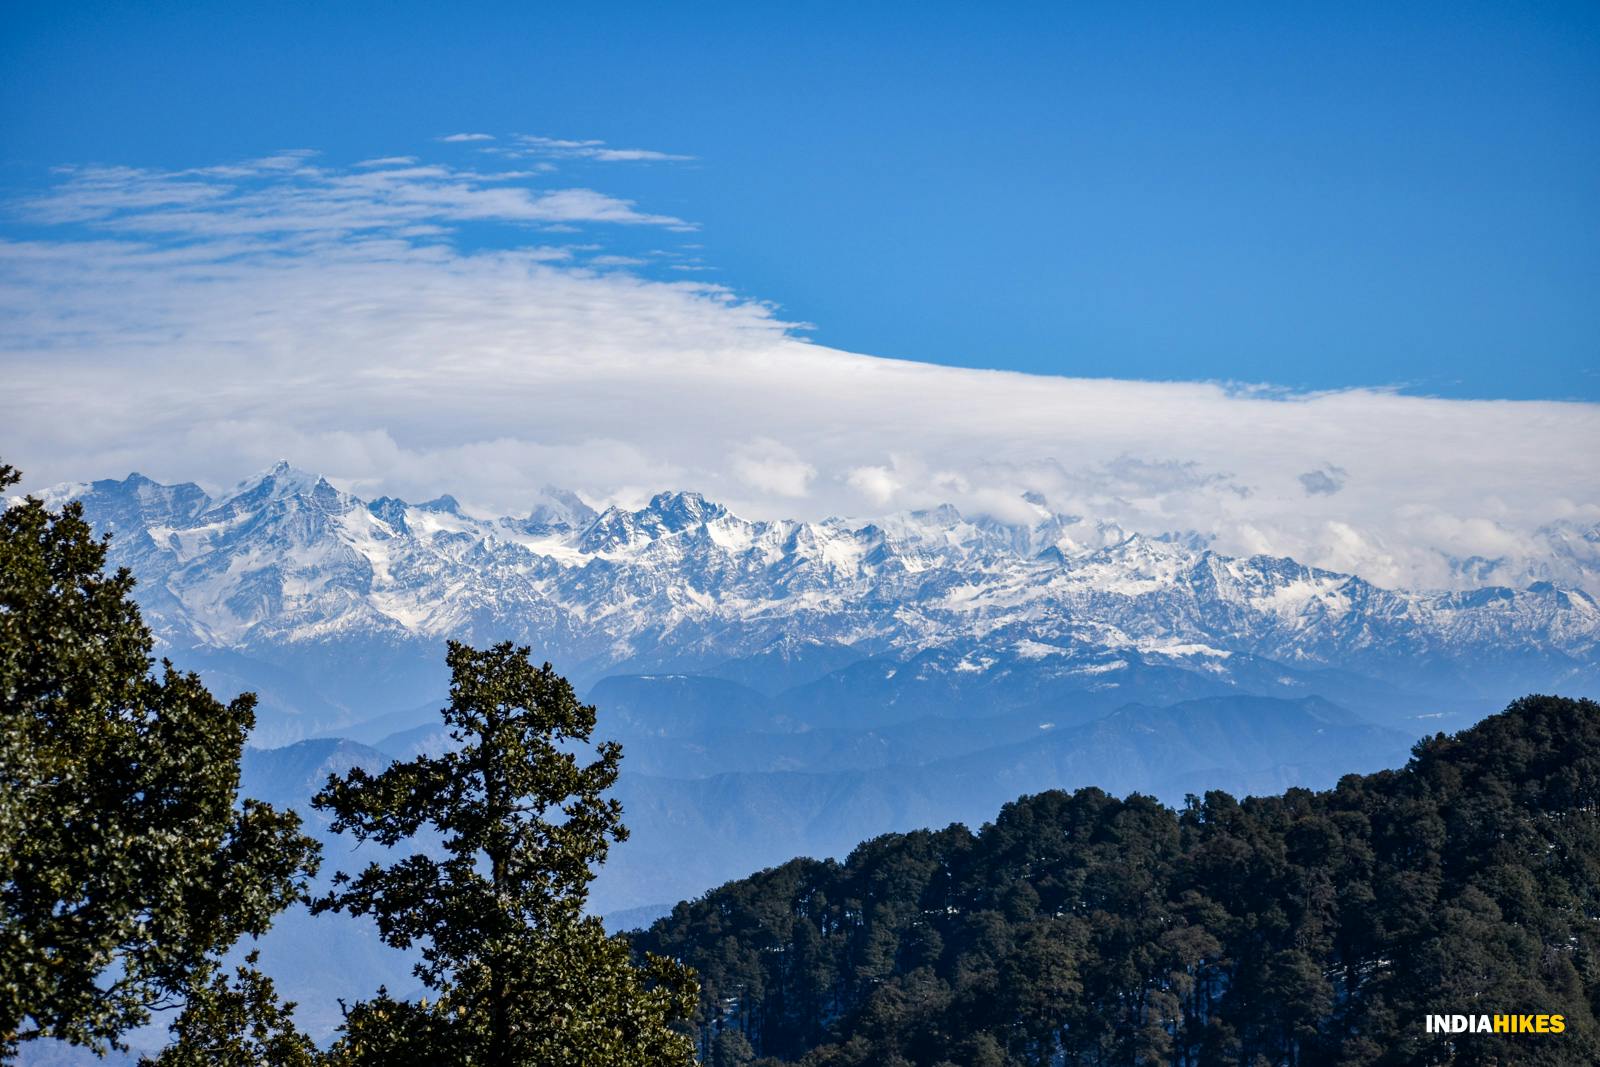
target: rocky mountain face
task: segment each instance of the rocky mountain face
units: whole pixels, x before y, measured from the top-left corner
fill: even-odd
[[[193,651],[211,674],[263,693],[262,741],[281,742],[343,728],[409,707],[444,690],[437,647],[447,638],[527,642],[585,688],[612,674],[715,675],[853,721],[881,722],[943,708],[945,714],[982,715],[1068,694],[1195,697],[1235,690],[1277,696],[1329,695],[1434,711],[1441,701],[1495,702],[1527,690],[1591,691],[1600,672],[1600,608],[1587,592],[1546,583],[1445,592],[1393,590],[1279,557],[1223,557],[1195,537],[1149,538],[1083,517],[1055,514],[1036,496],[1031,525],[964,517],[948,506],[869,522],[750,522],[692,492],[662,492],[641,509],[596,512],[573,494],[547,489],[527,517],[470,517],[448,496],[418,505],[387,497],[367,502],[282,463],[215,499],[193,485],[161,485],[140,476],[59,488],[55,497],[80,499],[96,527],[113,533],[113,559],[133,569],[150,623],[170,646]]]

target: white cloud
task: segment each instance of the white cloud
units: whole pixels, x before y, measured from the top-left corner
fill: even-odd
[[[48,224],[84,224],[119,235],[210,240],[233,236],[343,240],[354,234],[371,234],[420,223],[440,225],[485,221],[532,224],[604,223],[663,226],[677,231],[691,227],[681,219],[639,211],[633,202],[583,188],[536,189],[507,183],[520,175],[486,175],[439,165],[417,165],[409,157],[388,157],[342,171],[314,165],[307,153],[293,153],[231,166],[176,172],[162,172],[123,167],[85,167],[68,169],[57,187],[22,204],[31,219]]]
[[[759,438],[736,449],[731,456],[733,473],[742,483],[761,492],[789,498],[803,497],[807,495],[810,483],[817,475],[816,467],[803,460],[792,448],[770,438]]]
[[[300,153],[176,174],[121,168],[70,169],[51,191],[18,207],[37,224],[69,223],[49,236],[0,243],[0,369],[6,382],[0,452],[27,472],[30,485],[127,473],[224,486],[282,456],[363,491],[425,499],[447,490],[478,509],[522,513],[543,484],[566,485],[595,500],[638,501],[660,487],[698,488],[750,516],[864,514],[950,502],[968,512],[1026,519],[1025,491],[1043,495],[1053,508],[1148,531],[1199,530],[1224,551],[1282,553],[1396,585],[1515,579],[1548,562],[1544,524],[1600,522],[1600,408],[1592,404],[1439,400],[1368,389],[1300,396],[1217,384],[1048,378],[872,358],[805,343],[772,307],[706,283],[579,267],[571,249],[536,246],[463,251],[449,240],[459,223],[679,225],[598,191],[534,189],[440,166],[411,164],[340,170]],[[1338,493],[1306,491],[1308,471],[1342,482]]]
[[[495,137],[491,134],[483,133],[464,132],[447,135],[437,139],[445,143],[462,143],[494,141]]]
[[[887,507],[904,488],[901,482],[897,480],[892,470],[886,466],[862,466],[848,470],[845,475],[846,484],[860,493],[878,507]]]
[[[608,162],[690,161],[694,156],[643,149],[610,147],[602,140],[572,140],[530,135],[518,135],[513,138],[516,147],[496,150],[501,154],[516,157],[534,157],[541,156],[563,159],[585,159]]]

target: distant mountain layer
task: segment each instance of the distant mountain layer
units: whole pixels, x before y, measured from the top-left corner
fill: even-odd
[[[1098,784],[1117,794],[1141,792],[1180,804],[1186,794],[1219,788],[1241,793],[1273,793],[1290,786],[1327,787],[1344,774],[1404,764],[1410,735],[1368,723],[1319,697],[1295,701],[1236,696],[1157,707],[1131,704],[1075,727],[1059,729],[1022,718],[981,722],[930,720],[887,731],[740,732],[690,719],[671,729],[674,743],[629,740],[623,778],[616,789],[632,837],[614,849],[593,888],[591,905],[619,928],[653,921],[676,901],[796,856],[844,857],[862,840],[887,831],[959,823],[981,826],[1016,796],[1064,786]],[[265,939],[264,963],[288,996],[300,1002],[302,1023],[320,1035],[338,1024],[337,997],[361,996],[382,983],[401,991],[413,987],[408,958],[381,948],[369,924],[293,909]],[[359,767],[376,774],[393,759],[437,751],[449,742],[436,725],[403,732],[371,746],[331,737],[245,753],[241,792],[304,813],[309,831],[325,843],[323,879],[340,869],[356,870],[379,853],[328,832],[328,819],[308,804],[328,776]],[[702,752],[703,766],[678,768],[697,777],[673,776],[676,758],[689,749]],[[793,761],[800,769],[774,769],[773,762]]]
[[[572,494],[548,490],[526,518],[477,519],[464,514],[450,496],[415,505],[389,497],[367,502],[283,464],[215,499],[194,485],[163,486],[140,476],[61,488],[55,499],[79,498],[96,527],[114,533],[113,557],[141,578],[137,593],[154,628],[221,687],[250,688],[262,694],[262,743],[349,729],[443,693],[442,640],[524,641],[585,688],[610,675],[679,673],[721,677],[779,701],[776,712],[808,725],[885,725],[929,715],[984,715],[1087,701],[1098,712],[1136,699],[1173,700],[1241,692],[1290,697],[1318,694],[1367,710],[1425,713],[1471,705],[1481,711],[1528,690],[1594,691],[1600,672],[1600,609],[1588,593],[1547,584],[1450,592],[1396,591],[1278,557],[1223,557],[1193,538],[1151,539],[1031,502],[1038,520],[1024,525],[962,516],[949,506],[870,522],[748,522],[694,493],[662,493],[641,509],[594,511]]]

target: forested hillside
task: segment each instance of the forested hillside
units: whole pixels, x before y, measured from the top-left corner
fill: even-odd
[[[701,974],[701,1055],[716,1065],[762,1062],[817,1065],[1250,1064],[1591,1064],[1600,1061],[1600,706],[1590,700],[1529,696],[1461,734],[1424,740],[1405,769],[1345,778],[1333,790],[1244,799],[1213,791],[1175,811],[1141,795],[1119,800],[1096,789],[1044,793],[1009,803],[990,826],[883,836],[862,845],[843,864],[800,859],[713,891],[636,936],[637,947],[686,960]],[[1426,1033],[1428,1013],[1554,1013],[1564,1015],[1565,1033],[1516,1035]]]

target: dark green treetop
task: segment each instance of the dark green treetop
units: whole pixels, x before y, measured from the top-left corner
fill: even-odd
[[[313,804],[333,814],[333,829],[390,847],[414,839],[438,843],[386,866],[375,862],[354,876],[338,873],[333,891],[313,904],[314,911],[341,910],[375,917],[381,937],[396,948],[421,947],[417,975],[438,997],[415,1004],[385,994],[349,1010],[335,1060],[350,1063],[420,1064],[657,1065],[693,1062],[690,1040],[672,1026],[692,1014],[697,990],[691,972],[657,956],[635,967],[626,941],[606,936],[598,920],[582,915],[588,885],[612,842],[624,840],[620,803],[604,795],[616,780],[622,750],[613,741],[591,745],[596,709],[578,701],[569,683],[549,666],[533,667],[526,649],[503,643],[482,651],[452,641],[446,657],[453,676],[449,703],[442,715],[457,746],[445,754],[395,764],[376,776],[359,769],[331,780]]]
[[[154,1059],[142,1058],[139,1067],[315,1067],[324,1061],[313,1042],[296,1028],[292,1015],[295,1004],[280,1000],[271,979],[256,970],[260,952],[252,952],[234,970],[231,982],[226,968],[212,963],[196,975],[187,996],[185,1009],[170,1027],[175,1040]]]

